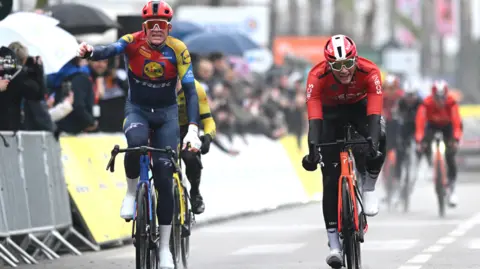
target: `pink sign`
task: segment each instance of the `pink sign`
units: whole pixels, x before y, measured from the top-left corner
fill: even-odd
[[[454,33],[454,4],[452,0],[436,0],[435,3],[436,10],[435,15],[437,31],[441,36],[450,35]]]

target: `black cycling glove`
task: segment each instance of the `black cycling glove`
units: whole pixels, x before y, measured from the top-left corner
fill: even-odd
[[[320,136],[321,138],[323,120],[317,119],[309,120],[308,142],[309,148],[309,154],[303,157],[302,161],[302,165],[305,170],[310,171],[315,171],[321,159],[321,155],[317,146],[320,142]]]
[[[200,135],[200,139],[202,143],[201,149],[201,153],[203,154],[207,154],[209,152],[210,146],[211,143],[213,139],[210,134],[206,134],[201,136]]]
[[[379,141],[381,130],[381,116],[379,115],[368,115],[367,118],[368,118],[369,132],[369,136],[372,140],[372,142],[370,150],[370,157],[374,158],[378,156],[379,154]]]

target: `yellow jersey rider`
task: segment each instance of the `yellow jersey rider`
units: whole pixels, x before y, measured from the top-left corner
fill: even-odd
[[[173,9],[165,1],[155,0],[147,2],[143,8],[142,13],[143,22],[141,31],[126,35],[110,45],[93,47],[85,43],[80,44],[77,52],[78,56],[95,60],[103,60],[124,53],[126,64],[128,68],[129,90],[128,97],[125,108],[125,118],[124,131],[129,147],[147,145],[149,138],[153,147],[162,148],[169,146],[176,149],[180,141],[180,132],[178,122],[178,110],[176,90],[177,79],[180,78],[187,105],[188,125],[188,131],[183,140],[185,149],[189,143],[190,150],[197,151],[202,147],[198,134],[199,109],[198,96],[195,89],[194,78],[189,51],[182,41],[169,36],[169,32],[172,28]],[[154,184],[158,193],[157,210],[160,238],[160,253],[159,269],[173,269],[174,265],[169,246],[169,242],[173,212],[173,194],[172,189],[174,168],[165,154],[152,153],[153,165]],[[140,170],[139,154],[125,154],[125,168],[127,180],[127,192],[123,202],[120,214],[123,219],[131,219],[133,214],[136,189]],[[152,128],[153,136],[148,137]]]
[[[204,213],[205,207],[199,188],[201,179],[201,171],[202,167],[199,159],[200,155],[199,152],[182,151],[181,156],[185,163],[186,167],[186,175],[191,185],[190,194],[192,205],[192,211],[196,214]],[[216,132],[216,125],[211,113],[206,93],[202,85],[195,79],[195,85],[199,101],[199,110],[201,122],[203,126],[204,134],[200,138],[202,142],[201,151],[202,155],[208,153],[210,146],[210,144],[215,136]],[[185,101],[185,96],[180,84],[177,84],[177,102],[179,106],[179,121],[181,137],[183,139],[188,130],[188,124],[187,107]]]

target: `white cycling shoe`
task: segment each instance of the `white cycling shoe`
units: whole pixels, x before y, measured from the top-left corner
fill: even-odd
[[[363,196],[363,201],[362,199],[363,205],[363,209],[364,213],[368,216],[374,216],[378,214],[379,210],[378,198],[375,192],[376,191],[364,191]]]
[[[127,191],[122,203],[122,204],[120,211],[120,217],[126,220],[130,220],[133,219],[134,208],[135,204],[136,189],[138,182],[139,178],[131,179],[127,177],[126,179],[127,183]]]
[[[338,269],[342,268],[343,264],[343,260],[341,251],[338,249],[331,249],[329,254],[327,255],[326,262],[331,268]]]
[[[159,254],[160,258],[159,265],[159,269],[174,269],[175,267],[172,255],[170,251],[169,244],[170,237],[171,231],[171,225],[160,225],[160,230],[159,228],[160,236],[160,249]]]
[[[122,218],[126,220],[130,220],[133,219],[134,208],[135,204],[135,196],[127,192],[123,200],[122,205],[120,212],[121,219]]]
[[[451,191],[448,196],[448,202],[450,207],[456,207],[458,205],[459,201],[459,199],[455,192],[456,191]]]

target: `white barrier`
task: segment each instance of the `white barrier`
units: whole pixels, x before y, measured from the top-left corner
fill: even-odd
[[[212,145],[210,152],[202,157],[203,168],[202,175],[201,190],[206,206],[205,212],[195,218],[199,223],[220,218],[226,218],[234,215],[271,209],[288,204],[303,203],[309,200],[307,195],[282,144],[261,136],[247,136],[247,144],[241,139],[235,136],[232,147],[239,150],[240,154],[236,156],[229,156]]]

